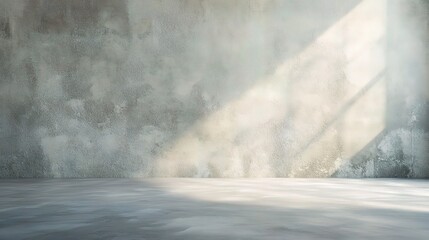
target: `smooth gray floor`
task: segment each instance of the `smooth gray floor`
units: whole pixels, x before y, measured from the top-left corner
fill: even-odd
[[[429,239],[429,181],[421,180],[395,180],[389,179],[375,180],[328,179],[142,179],[71,179],[67,180],[0,180],[0,239],[425,239]]]

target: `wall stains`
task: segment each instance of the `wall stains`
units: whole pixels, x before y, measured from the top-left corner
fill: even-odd
[[[28,0],[7,1],[0,2],[0,177],[241,177],[429,177],[428,88],[428,33],[429,5],[423,0],[378,0],[262,1],[234,0],[210,1],[202,0],[168,1],[72,0],[68,1]]]

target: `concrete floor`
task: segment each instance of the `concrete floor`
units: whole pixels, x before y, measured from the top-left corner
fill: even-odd
[[[67,180],[0,180],[0,239],[257,239],[429,239],[429,181],[421,180],[394,180],[310,179],[143,179],[71,179]]]

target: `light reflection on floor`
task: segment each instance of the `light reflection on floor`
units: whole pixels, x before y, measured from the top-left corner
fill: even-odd
[[[70,179],[66,180],[0,180],[0,239],[405,239],[426,239],[429,234],[429,181],[417,180],[370,179],[366,180],[347,179],[94,179]]]

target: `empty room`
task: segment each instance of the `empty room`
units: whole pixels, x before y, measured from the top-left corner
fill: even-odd
[[[184,240],[239,239],[247,240],[320,239],[416,239],[427,240],[429,232],[429,0],[0,0],[0,239],[180,239]]]

